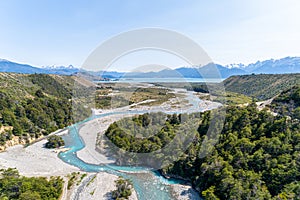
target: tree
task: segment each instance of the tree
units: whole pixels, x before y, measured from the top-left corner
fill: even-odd
[[[16,122],[16,118],[13,112],[8,109],[4,109],[3,111],[2,109],[2,118],[4,123],[11,126],[14,126]]]
[[[119,179],[115,181],[117,189],[113,191],[112,192],[112,198],[116,200],[120,200],[127,199],[131,196],[132,192],[132,183],[127,179],[119,178]]]
[[[210,188],[202,192],[203,197],[207,200],[221,200],[214,194],[215,188],[215,186],[211,186]]]
[[[35,95],[40,98],[43,98],[45,96],[41,89],[40,89],[36,91]]]
[[[57,148],[65,145],[64,141],[61,136],[53,135],[52,135],[48,137],[48,141],[45,145],[46,148]]]

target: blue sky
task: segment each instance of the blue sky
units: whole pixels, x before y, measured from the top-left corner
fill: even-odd
[[[234,63],[249,63],[271,58],[281,58],[287,56],[300,56],[300,0],[230,0],[222,1],[213,0],[209,1],[199,0],[153,0],[149,1],[143,0],[123,0],[101,1],[91,0],[87,1],[67,0],[63,1],[53,0],[0,0],[0,58],[6,59],[18,62],[31,64],[35,66],[58,65],[73,65],[79,67],[93,50],[104,41],[117,34],[129,30],[146,27],[156,27],[170,29],[186,35],[202,46],[214,62],[223,64]],[[171,66],[182,66],[184,62],[173,56],[157,53],[150,56],[145,54],[130,55],[114,64],[112,69],[118,69],[125,66],[138,66],[144,64],[154,63]]]

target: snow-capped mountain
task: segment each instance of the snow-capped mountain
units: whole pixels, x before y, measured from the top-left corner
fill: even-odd
[[[276,60],[272,59],[260,62],[260,61],[257,62],[249,65],[245,68],[247,72],[258,73],[273,74],[292,73],[300,73],[300,57],[287,57],[285,58],[284,58]]]
[[[230,64],[223,66],[230,69],[234,68],[241,69],[245,69],[247,66],[241,63],[238,64],[234,63],[235,64]]]
[[[56,65],[53,65],[49,66],[43,66],[44,69],[78,69],[72,65],[66,66]]]
[[[300,57],[287,57],[285,58],[280,59],[274,60],[276,59],[271,59],[263,61],[257,61],[256,63],[252,63],[248,65],[245,65],[241,63],[239,64],[231,64],[224,66],[229,69],[236,68],[244,70],[249,73],[264,73],[268,74],[291,73],[299,73],[300,71]]]
[[[43,67],[43,68],[49,71],[54,74],[66,75],[70,75],[76,73],[80,71],[80,69],[73,66],[74,65],[65,66],[51,65],[53,66],[49,66]]]

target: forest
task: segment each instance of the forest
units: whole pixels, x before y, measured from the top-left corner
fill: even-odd
[[[70,100],[72,96],[72,88],[75,80],[69,76],[63,77],[43,74],[37,74],[27,75],[2,73],[0,76],[0,126],[1,130],[0,135],[0,145],[4,145],[7,140],[11,140],[13,136],[17,136],[26,140],[29,138],[37,138],[44,135],[47,135],[55,130],[63,128],[75,122],[71,111],[74,106]],[[89,112],[83,112],[82,119],[86,117],[84,114]],[[83,106],[79,105],[83,111],[84,110]]]
[[[300,199],[300,125],[297,113],[299,106],[299,88],[293,88],[292,90],[284,92],[276,98],[272,105],[278,110],[281,105],[292,104],[292,115],[288,116],[284,113],[280,113],[276,116],[272,115],[268,109],[258,110],[255,103],[243,107],[237,106],[226,106],[226,119],[215,146],[207,147],[213,149],[207,157],[201,157],[201,147],[203,140],[208,139],[207,132],[212,120],[211,115],[214,111],[210,111],[200,114],[193,114],[188,116],[178,115],[146,114],[124,119],[111,125],[106,132],[108,139],[118,147],[122,149],[116,155],[123,151],[132,152],[152,152],[167,145],[178,134],[187,134],[182,130],[187,126],[191,126],[188,122],[197,123],[198,127],[191,143],[175,162],[159,170],[166,177],[180,177],[190,182],[201,194],[206,199]],[[149,165],[149,162],[139,163],[130,162],[133,158],[127,157],[121,160],[123,156],[119,156],[120,163],[125,164]]]
[[[11,168],[9,168],[4,170],[0,170],[0,199],[3,200],[10,200],[8,199],[15,200],[55,200],[59,199],[62,193],[63,186],[63,182],[62,178],[58,177],[52,177],[48,180],[43,177],[26,177],[20,176],[18,170]]]

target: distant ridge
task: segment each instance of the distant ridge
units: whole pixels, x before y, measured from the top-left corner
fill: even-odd
[[[40,68],[36,67],[26,64],[21,64],[14,62],[2,59],[0,59],[0,72],[9,72],[25,74],[35,74],[33,73],[48,74],[67,75],[71,75],[77,72],[79,72],[79,69],[74,67],[62,67],[64,66],[56,67],[48,67]]]
[[[188,78],[227,78],[234,75],[259,74],[277,74],[300,73],[300,57],[288,57],[276,60],[272,59],[263,61],[258,61],[254,63],[248,65],[240,64],[233,64],[222,66],[224,65],[210,63],[204,66],[198,67],[182,67],[175,69],[166,69],[156,72],[127,72],[129,73],[120,72],[104,71],[92,72],[93,75],[104,77],[102,78],[117,79],[122,77],[129,78],[177,78],[181,77]],[[70,75],[80,72],[81,70],[70,65],[66,67],[64,66],[52,66],[40,68],[36,67],[26,64],[21,64],[13,62],[6,60],[0,59],[0,72],[11,72],[28,74],[39,73],[47,74]],[[218,71],[217,73],[214,73],[214,65]]]
[[[300,73],[296,73],[294,74],[265,74],[253,75],[233,76],[223,81],[226,91],[228,91],[243,94],[247,96],[253,97],[260,100],[266,100],[272,98],[280,93],[293,87],[300,84]]]
[[[17,63],[2,59],[0,59],[0,72],[9,72],[22,73],[26,74],[41,73],[48,73],[48,71],[44,69],[35,67],[25,64],[21,64]]]
[[[245,70],[235,68],[229,69],[220,65],[215,65],[211,63],[202,67],[195,68],[188,67],[184,67],[178,68],[174,70],[170,69],[165,69],[157,72],[137,73],[126,73],[124,76],[127,78],[178,78],[182,77],[187,78],[226,78],[233,75],[239,75],[246,74]]]
[[[247,65],[241,64],[232,64],[224,66],[219,64],[215,64],[211,63],[204,66],[191,68],[192,67],[184,67],[178,68],[174,70],[168,69],[162,70],[158,72],[136,73],[126,73],[125,76],[129,78],[159,78],[166,77],[170,78],[175,77],[196,78],[200,78],[204,77],[209,78],[227,78],[234,75],[259,74],[281,74],[300,73],[300,57],[288,57],[276,60],[272,59],[263,61],[259,61],[255,63]],[[219,74],[213,73],[216,66],[217,70],[218,68]]]

